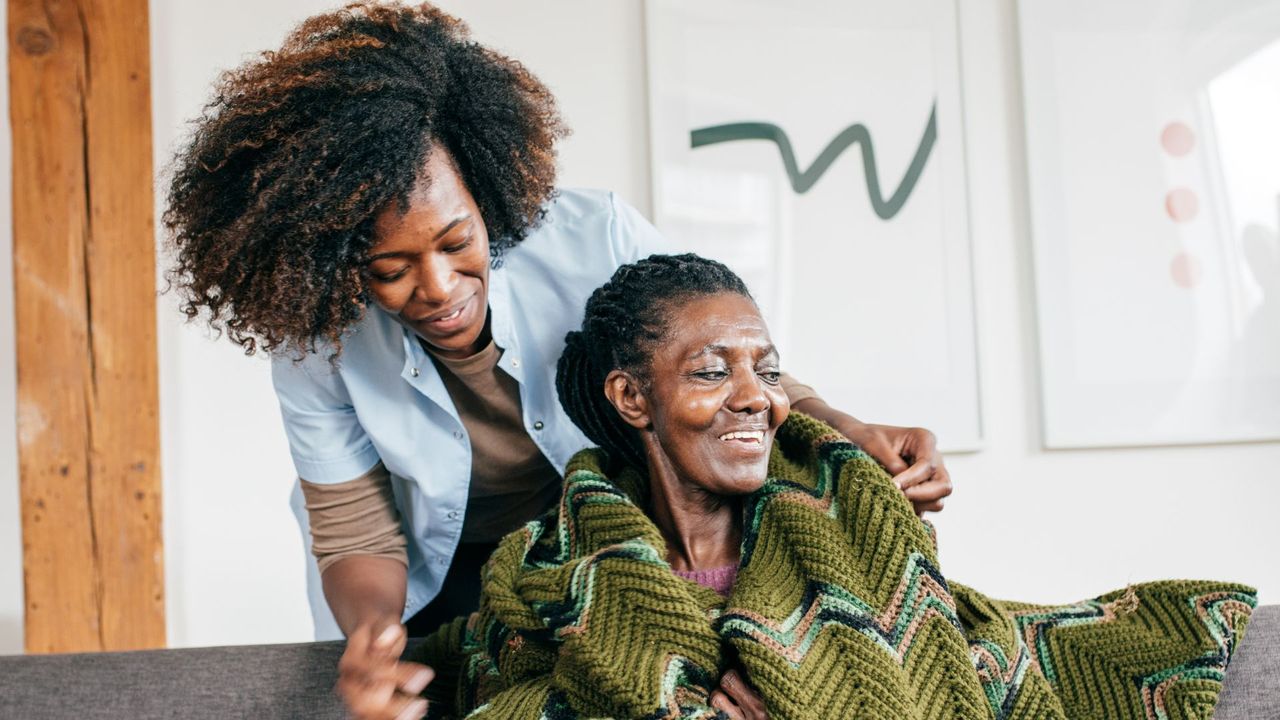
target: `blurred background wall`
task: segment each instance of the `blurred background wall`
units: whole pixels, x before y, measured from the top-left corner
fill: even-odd
[[[944,513],[935,517],[946,574],[997,596],[1040,601],[1075,601],[1131,582],[1162,577],[1211,577],[1252,583],[1262,589],[1262,602],[1280,602],[1280,524],[1274,521],[1280,498],[1280,443],[1060,451],[1041,450],[1036,332],[1021,86],[1014,0],[965,0],[959,16],[984,449],[946,458],[957,488]],[[160,352],[168,638],[173,647],[308,640],[312,629],[304,595],[304,545],[287,506],[293,475],[265,358],[245,358],[235,346],[183,322],[172,297],[163,295],[158,310]],[[469,21],[477,39],[520,59],[552,88],[574,133],[561,147],[562,185],[610,188],[647,213],[651,206],[642,0],[558,0],[519,4],[504,0],[444,0],[439,5]],[[154,0],[151,9],[154,134],[157,169],[162,171],[207,97],[215,74],[277,44],[298,19],[333,6],[316,0],[226,1]],[[0,653],[21,652],[21,560],[16,471],[10,223],[0,228]],[[6,79],[0,79],[3,130],[0,137],[0,217],[11,217]],[[163,178],[157,184],[158,217],[164,193]]]

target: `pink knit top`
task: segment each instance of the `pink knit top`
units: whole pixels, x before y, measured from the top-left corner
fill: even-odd
[[[682,578],[693,581],[703,586],[711,589],[723,596],[727,596],[735,581],[738,569],[737,563],[721,567],[705,570],[685,571],[673,570],[674,574]]]

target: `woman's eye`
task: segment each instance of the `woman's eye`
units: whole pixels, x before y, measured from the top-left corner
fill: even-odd
[[[408,266],[405,267],[390,273],[385,273],[371,272],[371,276],[376,280],[380,282],[393,282],[404,276],[408,271]]]
[[[446,254],[456,254],[461,252],[468,248],[472,243],[472,237],[468,237],[461,242],[444,248],[443,249]]]

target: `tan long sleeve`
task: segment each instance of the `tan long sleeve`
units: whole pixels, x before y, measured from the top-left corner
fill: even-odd
[[[321,484],[300,480],[309,517],[312,540],[312,553],[316,556],[321,573],[340,559],[355,555],[386,557],[408,565],[407,542],[402,530],[391,484],[390,474],[380,461],[376,466],[360,477],[350,481],[336,484]]]
[[[819,394],[811,387],[801,382],[794,377],[784,371],[781,375],[780,383],[787,394],[792,406],[804,400],[812,398],[818,398]]]

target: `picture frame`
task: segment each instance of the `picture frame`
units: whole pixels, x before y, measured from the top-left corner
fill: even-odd
[[[954,0],[910,0],[889,4],[868,1],[791,3],[647,0],[646,15],[654,216],[657,227],[680,247],[726,262],[745,279],[760,305],[788,371],[817,390],[827,402],[869,421],[929,427],[946,451],[977,450],[982,443],[956,10]]]
[[[1280,5],[1262,0],[1133,0],[1123,3],[1089,0],[1068,4],[1019,1],[1019,14],[1042,387],[1043,441],[1049,449],[1280,440],[1280,162]]]

